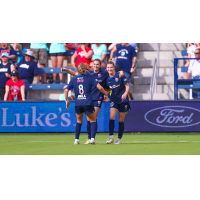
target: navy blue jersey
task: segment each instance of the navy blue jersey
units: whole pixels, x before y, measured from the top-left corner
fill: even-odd
[[[9,78],[6,77],[5,74],[6,73],[10,74],[11,72],[10,68],[12,67],[10,67],[11,63],[9,61],[7,65],[0,64],[0,87],[2,88],[3,87],[4,88],[6,84],[6,83]]]
[[[96,85],[98,84],[92,76],[84,75],[82,74],[72,79],[67,87],[68,90],[72,90],[74,89],[76,99],[75,102],[75,106],[87,105],[94,106],[93,100],[92,97],[92,88],[97,86]]]
[[[119,73],[116,73],[115,76],[111,77],[110,76],[107,80],[107,84],[112,91],[111,92],[110,101],[112,101],[118,104],[122,103],[129,102],[128,95],[127,96],[126,100],[122,101],[122,99],[121,98],[125,91],[126,90],[125,85],[127,82],[127,81],[126,77],[120,78],[119,77]]]
[[[35,75],[39,74],[39,70],[37,66],[37,63],[36,62],[32,60],[28,62],[24,61],[26,60],[25,59],[21,60],[17,65],[18,67],[18,71],[19,73],[20,79],[25,79],[29,81],[31,84],[33,81],[34,75]]]
[[[88,72],[87,70],[87,75],[92,76],[93,76],[96,82],[97,82],[104,88],[106,87],[106,83],[107,79],[109,76],[109,75],[107,71],[102,71],[101,69],[98,73],[92,72]],[[104,94],[100,92],[96,86],[93,86],[92,91],[92,99],[95,100],[103,100],[104,98]]]
[[[117,55],[116,65],[119,65],[120,66],[122,71],[129,72],[130,74],[130,70],[132,66],[132,58],[137,56],[137,55],[134,48],[131,46],[129,46],[125,47],[120,44],[116,46],[117,48],[116,57]]]

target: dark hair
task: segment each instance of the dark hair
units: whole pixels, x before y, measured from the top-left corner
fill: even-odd
[[[94,59],[94,61],[98,61],[100,64],[101,66],[101,60],[99,59]]]
[[[110,61],[106,63],[108,64],[106,65],[111,64],[115,67],[114,62]]]

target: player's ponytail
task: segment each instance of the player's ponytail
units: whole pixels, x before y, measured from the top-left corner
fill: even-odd
[[[78,73],[81,74],[85,74],[87,70],[88,67],[89,66],[83,63],[80,63],[78,66]]]

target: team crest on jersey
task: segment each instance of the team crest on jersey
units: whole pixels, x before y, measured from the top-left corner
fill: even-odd
[[[101,74],[98,74],[98,78],[101,78]]]
[[[115,78],[115,80],[117,83],[119,79],[117,78]]]
[[[125,111],[127,111],[128,107],[128,105],[125,105]]]

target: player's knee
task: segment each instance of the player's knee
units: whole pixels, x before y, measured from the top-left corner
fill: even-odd
[[[77,123],[82,124],[82,120],[77,120]]]
[[[110,120],[115,120],[115,116],[110,116]]]

